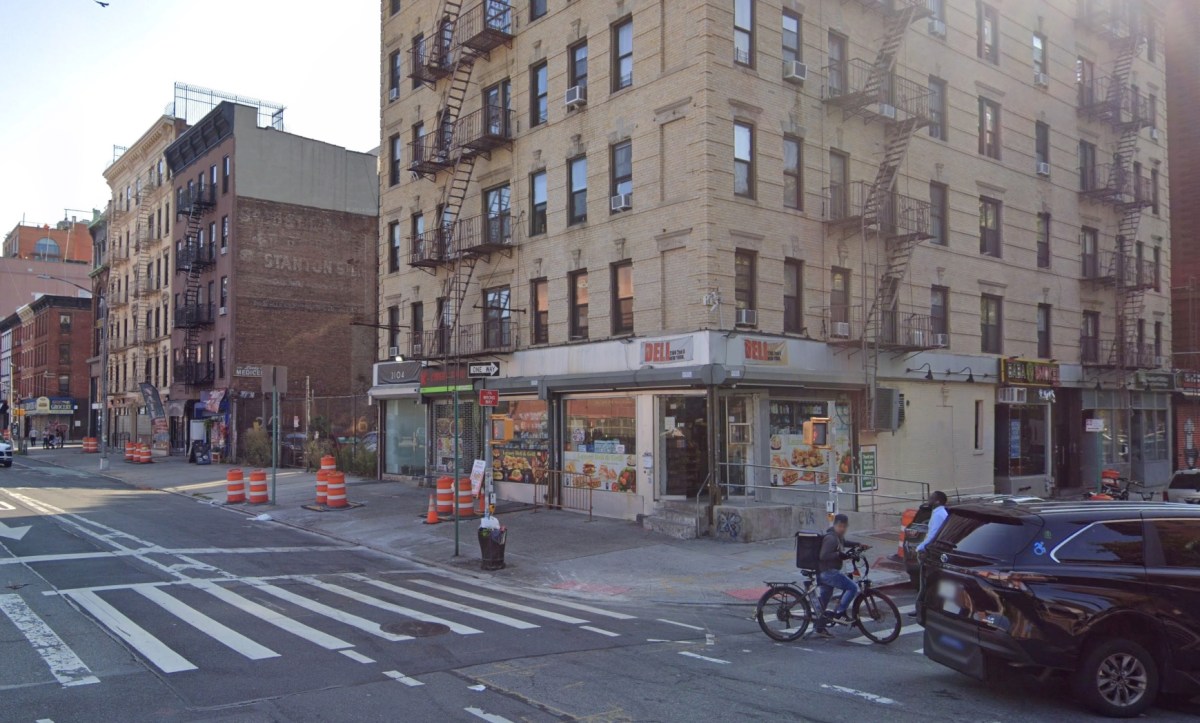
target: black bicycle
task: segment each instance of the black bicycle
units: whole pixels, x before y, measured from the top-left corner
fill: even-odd
[[[800,569],[805,581],[802,587],[795,582],[766,582],[768,589],[758,601],[756,612],[757,623],[766,635],[776,641],[791,642],[803,637],[814,621],[814,610],[820,607],[819,597],[821,586],[817,581],[817,571],[812,569]],[[869,561],[861,555],[869,546],[856,546],[848,550],[853,567],[852,577],[859,577],[859,593],[852,605],[850,619],[842,624],[854,625],[869,639],[878,644],[891,644],[899,635],[902,623],[898,608],[891,598],[871,586]],[[863,568],[860,576],[859,565]]]

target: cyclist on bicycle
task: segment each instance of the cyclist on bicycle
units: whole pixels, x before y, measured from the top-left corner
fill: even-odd
[[[848,622],[847,610],[859,593],[858,585],[842,571],[845,561],[853,556],[852,549],[857,546],[846,546],[845,537],[848,527],[848,516],[839,513],[823,537],[818,558],[818,582],[821,586],[818,598],[820,608],[818,618],[815,624],[816,633],[824,637],[833,637],[827,628],[833,622]],[[832,615],[827,613],[826,609],[834,588],[842,591],[842,595]]]

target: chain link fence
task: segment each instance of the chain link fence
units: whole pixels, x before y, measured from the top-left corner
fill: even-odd
[[[280,466],[314,470],[319,468],[322,455],[333,455],[341,471],[368,477],[376,477],[379,439],[378,422],[378,407],[371,405],[369,397],[364,395],[330,396],[280,400]],[[270,398],[265,395],[255,400],[241,400],[237,407],[238,459],[243,464],[261,466],[270,465],[272,424]]]

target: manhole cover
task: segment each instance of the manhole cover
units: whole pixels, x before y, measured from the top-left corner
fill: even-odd
[[[381,629],[386,633],[416,637],[430,637],[445,634],[451,630],[446,624],[418,621],[403,621],[401,622],[388,623],[381,625]]]

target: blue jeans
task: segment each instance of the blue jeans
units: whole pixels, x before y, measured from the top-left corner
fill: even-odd
[[[819,573],[818,581],[821,586],[819,594],[820,610],[819,612],[823,614],[828,604],[833,588],[843,590],[842,595],[834,614],[844,614],[857,595],[859,590],[858,585],[849,577],[841,571],[831,570]]]

